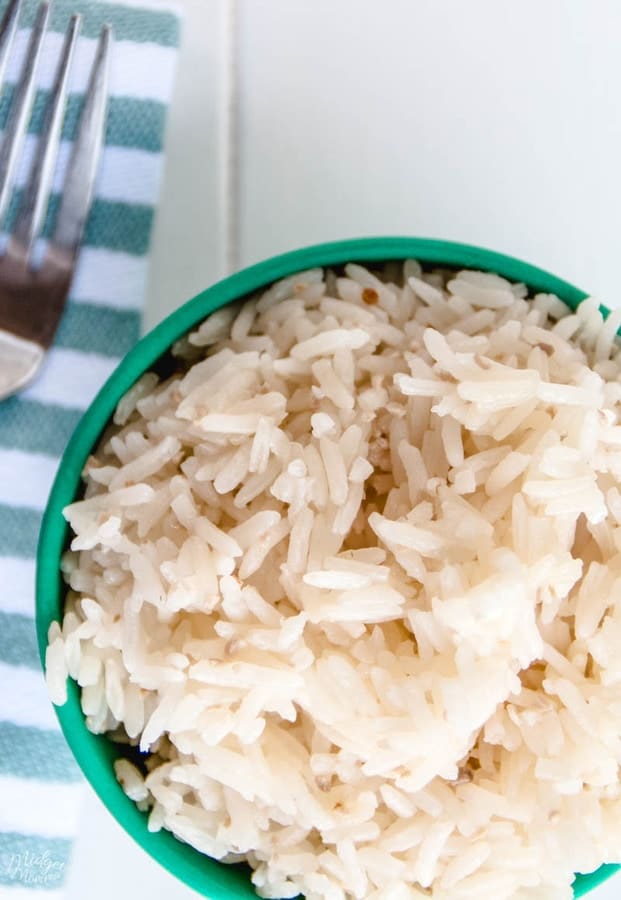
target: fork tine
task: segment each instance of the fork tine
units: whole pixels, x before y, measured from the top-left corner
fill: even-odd
[[[14,37],[22,5],[22,0],[11,0],[0,23],[0,85],[2,85],[7,62],[10,50]]]
[[[59,248],[73,255],[77,252],[90,206],[103,142],[107,103],[109,67],[112,33],[110,26],[104,26],[101,33],[76,136],[68,166],[63,189],[60,208],[50,245],[50,249]]]
[[[20,205],[18,216],[12,234],[12,239],[19,245],[22,252],[27,255],[38,232],[47,207],[51,190],[51,186],[60,140],[70,68],[81,24],[81,16],[75,14],[71,19],[64,43],[51,96],[48,101],[42,130],[26,187]]]
[[[0,151],[0,220],[4,214],[13,184],[16,166],[19,158],[28,123],[34,92],[36,71],[49,15],[49,2],[43,2],[39,7],[28,47],[27,54],[9,113]]]

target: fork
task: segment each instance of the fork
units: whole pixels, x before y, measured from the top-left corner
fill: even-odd
[[[69,75],[82,19],[74,14],[68,26],[50,95],[45,108],[41,133],[6,248],[0,255],[0,401],[26,387],[37,375],[58,326],[70,288],[85,224],[90,209],[103,141],[108,93],[108,75],[112,36],[110,26],[104,26],[100,36],[62,189],[58,214],[41,262],[33,261],[33,247],[42,227],[50,198],[68,93]],[[37,70],[50,12],[50,4],[45,0],[39,6],[0,145],[0,223],[5,215],[12,192],[33,104]],[[23,1],[11,0],[0,23],[0,81],[2,85]]]

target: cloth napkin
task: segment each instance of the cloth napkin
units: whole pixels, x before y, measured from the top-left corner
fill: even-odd
[[[59,162],[59,178],[68,155],[99,32],[104,23],[112,24],[114,35],[106,140],[95,196],[67,308],[40,377],[27,391],[0,404],[0,899],[60,898],[82,793],[81,776],[66,746],[45,688],[36,647],[34,621],[34,561],[41,516],[61,454],[82,413],[103,382],[138,337],[151,230],[161,171],[166,110],[171,95],[180,25],[173,11],[82,0],[54,0],[26,153],[32,153],[65,30],[72,12],[83,13],[83,25],[72,73],[71,89]],[[39,0],[28,0],[7,73],[8,86],[15,84]],[[5,124],[12,90],[5,88],[0,103],[0,128]]]

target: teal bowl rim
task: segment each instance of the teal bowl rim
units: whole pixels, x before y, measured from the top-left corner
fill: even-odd
[[[573,308],[588,295],[566,281],[514,257],[475,246],[441,240],[412,237],[375,237],[344,240],[311,246],[278,255],[243,270],[211,286],[176,310],[137,343],[113,372],[82,417],[64,453],[42,521],[37,556],[36,593],[36,631],[41,662],[43,666],[48,626],[61,615],[64,590],[58,564],[67,539],[67,528],[61,510],[74,499],[80,487],[80,472],[123,393],[181,337],[216,309],[298,271],[312,267],[411,258],[427,264],[493,271],[513,281],[524,282],[532,291],[555,293]],[[84,775],[114,818],[151,857],[199,894],[219,900],[256,896],[244,867],[228,867],[204,856],[166,831],[149,833],[145,816],[123,792],[115,778],[112,763],[119,753],[109,739],[88,732],[80,706],[79,687],[70,679],[66,704],[55,708],[62,731]],[[592,873],[575,877],[574,895],[579,898],[611,876],[621,866],[605,865]]]

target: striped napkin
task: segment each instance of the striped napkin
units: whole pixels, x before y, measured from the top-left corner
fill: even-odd
[[[80,775],[61,734],[45,688],[36,648],[34,622],[34,559],[41,516],[61,454],[82,413],[119,360],[138,338],[151,229],[161,170],[166,109],[171,95],[179,34],[178,18],[172,12],[81,0],[54,0],[26,156],[31,158],[65,29],[73,12],[83,13],[84,22],[72,72],[72,85],[59,162],[58,185],[67,159],[99,32],[104,23],[111,23],[115,36],[111,66],[111,89],[106,140],[97,189],[67,309],[39,380],[23,394],[0,404],[0,900],[60,897],[81,797]],[[39,0],[29,0],[9,67],[8,83],[15,84]],[[6,123],[11,91],[6,89],[0,101],[0,129]]]

